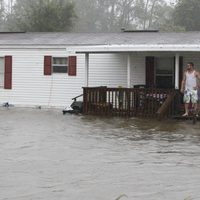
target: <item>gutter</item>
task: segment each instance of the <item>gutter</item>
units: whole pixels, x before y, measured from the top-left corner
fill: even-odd
[[[178,52],[199,52],[200,50],[200,45],[192,45],[188,44],[178,45],[172,45],[174,44],[166,45],[162,44],[158,45],[79,45],[66,45],[68,44],[62,45],[53,45],[55,44],[49,45],[16,45],[11,44],[9,45],[0,45],[0,49],[7,50],[22,50],[26,49],[33,50],[62,50],[69,52],[80,53],[107,53],[128,52]]]

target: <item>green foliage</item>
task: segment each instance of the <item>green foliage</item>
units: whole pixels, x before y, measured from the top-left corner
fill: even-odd
[[[44,32],[65,31],[69,31],[71,28],[73,24],[73,20],[75,19],[74,6],[72,3],[66,0],[17,0],[13,8],[13,12],[8,16],[7,21],[9,26],[8,28],[13,31],[27,31]]]
[[[75,3],[76,12],[78,16],[77,24],[73,30],[81,32],[98,31],[108,32],[115,31],[120,31],[122,27],[129,29],[153,29],[157,28],[158,29],[160,25],[164,23],[169,17],[169,13],[173,8],[166,4],[165,0],[105,0],[73,0]]]
[[[179,26],[185,27],[185,30],[188,31],[199,31],[200,29],[200,12],[199,14],[200,6],[200,1],[198,0],[179,0],[175,8],[173,18],[174,16],[174,24],[178,25]]]
[[[6,0],[0,0],[0,29],[3,31],[21,31],[54,32],[65,31],[88,32],[114,32],[119,31],[123,28],[128,29],[158,29],[162,31],[200,31],[200,15],[199,17],[200,4],[200,0],[177,0],[177,4],[173,6],[168,5],[165,0],[19,0],[11,1],[14,3],[9,10],[4,8]]]
[[[0,30],[3,31],[4,27],[5,12],[4,1],[3,0],[0,0]]]

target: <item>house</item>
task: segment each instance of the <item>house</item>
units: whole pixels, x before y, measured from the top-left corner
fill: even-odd
[[[131,88],[137,85],[145,85],[146,87],[169,88],[179,89],[183,71],[185,64],[190,61],[194,62],[195,66],[200,69],[200,32],[183,32],[179,33],[171,32],[168,33],[155,31],[125,31],[118,33],[20,33],[0,33],[0,104],[7,102],[16,106],[33,106],[56,107],[65,107],[71,104],[72,98],[83,93],[82,87],[90,87],[99,86]]]

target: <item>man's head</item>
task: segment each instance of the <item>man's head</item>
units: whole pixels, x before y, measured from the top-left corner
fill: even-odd
[[[189,62],[187,65],[187,70],[193,70],[194,68],[194,63],[193,62]]]

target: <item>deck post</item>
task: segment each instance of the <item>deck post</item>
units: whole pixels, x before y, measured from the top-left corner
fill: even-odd
[[[89,53],[85,53],[85,87],[88,87],[89,83]]]
[[[177,53],[175,57],[175,89],[179,89],[179,54]]]
[[[127,55],[127,88],[131,88],[131,55],[129,52]]]

